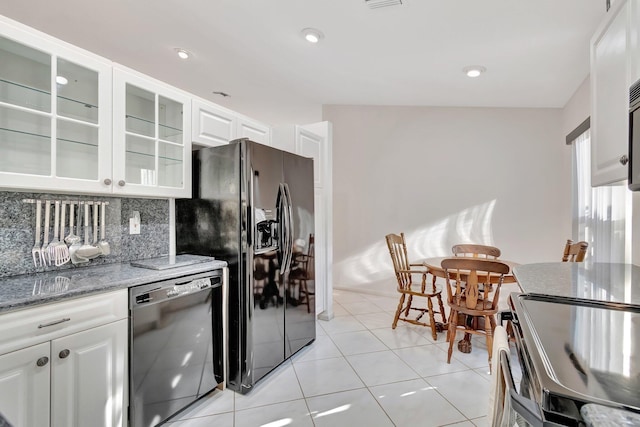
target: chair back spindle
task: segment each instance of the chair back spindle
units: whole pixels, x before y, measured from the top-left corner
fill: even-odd
[[[404,233],[399,234],[401,235],[391,234],[387,235],[386,238],[390,254],[393,264],[395,272],[397,277],[399,290],[406,290],[411,288],[412,282],[412,277],[410,265],[408,258],[405,240]]]

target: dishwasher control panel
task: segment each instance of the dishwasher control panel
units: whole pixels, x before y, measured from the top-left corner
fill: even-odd
[[[169,282],[164,284],[158,284],[157,286],[149,285],[131,293],[133,306],[159,301],[190,294],[220,285],[223,278],[219,275],[214,276],[201,277],[182,283],[175,281],[173,283]]]
[[[171,297],[188,294],[207,288],[211,286],[211,278],[202,278],[183,284],[179,284],[175,285],[171,288],[167,289],[166,292],[167,297]]]

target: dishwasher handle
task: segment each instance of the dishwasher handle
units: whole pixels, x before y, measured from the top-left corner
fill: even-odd
[[[143,305],[148,305],[162,302],[167,300],[192,294],[221,286],[222,280],[221,276],[214,276],[212,277],[200,278],[181,283],[169,283],[164,286],[160,285],[148,290],[141,292],[132,293],[131,296],[133,308]]]

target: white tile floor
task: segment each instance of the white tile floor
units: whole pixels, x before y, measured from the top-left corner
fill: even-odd
[[[469,354],[459,353],[455,347],[451,364],[446,363],[447,344],[443,332],[433,342],[430,329],[401,322],[395,330],[390,329],[398,299],[343,291],[334,291],[334,320],[317,322],[317,339],[266,377],[246,396],[227,390],[214,392],[174,417],[167,425],[171,427],[193,427],[216,426],[224,427],[345,426],[486,426],[490,380],[484,337],[473,337],[473,351]]]

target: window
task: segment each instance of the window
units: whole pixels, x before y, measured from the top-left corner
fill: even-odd
[[[586,259],[596,262],[615,262],[619,263],[630,262],[631,248],[631,221],[625,218],[631,218],[631,192],[627,190],[626,180],[610,186],[591,187],[590,131],[586,130],[573,141],[573,170],[574,174],[573,187],[573,232],[574,240],[583,240],[589,242],[589,252]]]

